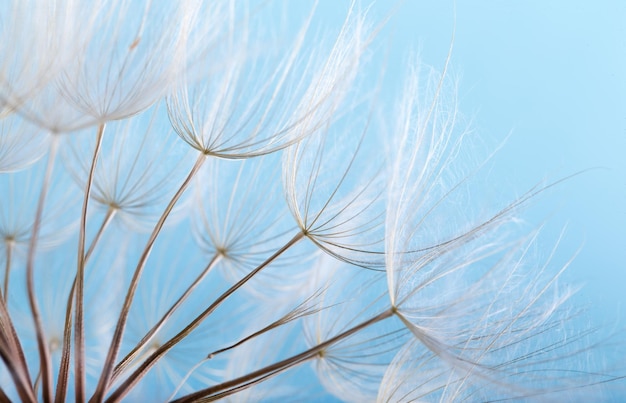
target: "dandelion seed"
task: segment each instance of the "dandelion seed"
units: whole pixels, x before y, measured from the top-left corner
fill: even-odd
[[[167,92],[178,77],[207,52],[219,33],[222,12],[219,4],[203,6],[198,0],[155,5],[151,1],[131,2],[124,0],[116,0],[105,6],[93,23],[95,33],[88,43],[65,68],[59,83],[59,88],[64,96],[78,109],[98,123],[127,118],[148,108]]]
[[[382,267],[384,259],[384,237],[385,181],[383,165],[384,160],[376,152],[376,139],[368,137],[370,150],[364,150],[369,121],[361,122],[362,126],[356,125],[352,122],[340,121],[326,130],[306,139],[286,150],[283,162],[283,182],[290,211],[300,229],[312,241],[326,252],[341,260],[371,268]],[[353,141],[355,132],[360,134],[361,138]]]
[[[337,398],[348,401],[373,401],[376,397],[386,369],[398,348],[405,342],[408,332],[397,320],[392,323],[384,322],[368,327],[355,335],[331,345],[320,352],[319,356],[312,364],[322,385]],[[303,331],[309,347],[313,347],[388,309],[388,298],[384,284],[384,273],[357,268],[331,258],[325,254],[315,263],[318,270],[318,281],[311,283],[319,286],[324,285],[318,312],[304,318]]]
[[[30,125],[22,119],[16,116],[3,119],[0,123],[0,173],[14,172],[24,169],[41,158],[47,151],[49,146],[48,142],[49,138],[37,128]]]
[[[327,52],[318,51],[308,55],[303,50],[308,25],[307,21],[285,54],[277,57],[255,47],[251,39],[255,34],[249,30],[253,23],[245,14],[242,38],[229,36],[223,55],[218,55],[224,64],[214,68],[208,78],[198,83],[183,82],[175,94],[168,98],[169,115],[175,130],[189,145],[204,154],[236,159],[268,154],[284,148],[313,133],[333,118],[352,81],[367,42],[367,31],[361,18],[354,12],[350,12],[333,45]]]
[[[19,109],[59,76],[62,70],[89,38],[92,32],[90,24],[100,8],[96,5],[81,7],[76,0],[26,0],[24,1],[2,1],[0,20],[0,36],[5,39],[0,44],[0,118]]]
[[[45,167],[44,163],[38,162],[26,170],[13,173],[0,175],[0,192],[3,196],[0,200],[0,249],[3,263],[8,267],[12,266],[11,257],[24,259],[26,257],[32,229],[37,197]],[[41,230],[39,236],[39,245],[44,250],[53,248],[61,244],[68,239],[76,228],[76,220],[75,216],[77,205],[73,200],[80,191],[72,185],[70,179],[65,175],[58,174],[52,186],[52,195],[43,214]],[[4,273],[5,281],[8,276],[8,271]]]
[[[577,353],[575,343],[552,332],[568,315],[561,309],[570,294],[556,289],[556,281],[568,263],[551,276],[545,274],[551,259],[535,268],[529,261],[528,250],[535,240],[536,234],[520,240],[511,237],[516,233],[514,212],[529,196],[523,197],[484,219],[467,217],[463,228],[440,228],[439,211],[447,211],[449,200],[468,183],[463,178],[449,184],[445,179],[462,141],[464,132],[455,128],[458,118],[455,108],[447,109],[442,103],[446,84],[443,77],[430,76],[425,91],[420,91],[417,71],[411,78],[403,104],[405,108],[398,124],[400,150],[412,145],[410,153],[396,153],[387,212],[386,250],[389,296],[395,313],[418,340],[409,342],[389,367],[378,396],[379,401],[408,401],[423,400],[454,401],[464,399],[518,398],[550,392],[550,387],[566,389],[573,378],[556,363],[562,358],[564,362]],[[607,376],[583,371],[584,384],[591,385]],[[550,380],[544,383],[534,377],[544,371],[550,374]],[[548,365],[542,356],[547,349],[554,353]],[[417,97],[425,92],[431,99],[425,103]]]
[[[160,108],[156,107],[150,112],[131,121],[117,122],[110,124],[108,129],[115,133],[114,137],[104,139],[95,175],[91,197],[97,207],[106,214],[113,213],[115,221],[119,221],[135,231],[147,232],[151,229],[179,184],[190,167],[187,150],[173,132],[167,129],[167,122],[163,121]],[[71,146],[65,154],[64,163],[73,174],[80,187],[84,188],[87,174],[91,164],[91,158],[89,150],[93,150],[93,139],[80,133],[72,139]],[[186,204],[182,203],[176,208],[173,217],[184,208]]]
[[[207,256],[220,255],[220,262],[217,267],[227,280],[235,283],[264,261],[274,251],[285,245],[297,230],[292,221],[285,203],[280,185],[280,160],[278,155],[269,155],[241,161],[217,159],[209,160],[197,182],[197,189],[194,232],[201,248],[206,251]],[[310,247],[298,246],[280,257],[269,269],[262,272],[244,289],[260,297],[275,298],[277,294],[299,296],[299,290],[303,289],[309,277],[303,263],[311,259]],[[219,200],[212,199],[214,194],[221,194]]]

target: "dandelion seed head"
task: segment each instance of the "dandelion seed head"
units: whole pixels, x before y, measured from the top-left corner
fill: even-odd
[[[319,289],[319,310],[303,319],[304,334],[309,345],[314,346],[328,340],[364,320],[387,309],[388,298],[384,286],[384,273],[360,269],[335,259],[326,254],[322,254],[316,263],[317,270],[310,287]],[[403,344],[408,332],[399,324],[381,323],[320,350],[313,366],[321,384],[328,392],[341,399],[351,401],[370,401],[375,399],[387,365],[392,360],[395,349]]]
[[[173,132],[167,129],[167,123],[159,113],[163,108],[156,107],[132,121],[113,122],[108,127],[116,136],[104,138],[99,163],[95,173],[93,186],[92,199],[100,210],[106,212],[114,212],[114,220],[129,228],[143,232],[149,231],[176,189],[178,182],[182,180],[192,161],[187,150]],[[71,139],[70,147],[65,148],[64,163],[79,186],[84,186],[91,161],[88,150],[93,148],[94,138],[87,133],[79,133]],[[174,211],[172,219],[187,205],[182,200],[180,205]]]
[[[26,168],[44,156],[47,151],[49,146],[48,137],[37,128],[29,124],[18,116],[12,116],[1,120],[0,125],[0,174],[5,173],[18,171]]]
[[[14,113],[56,79],[68,62],[74,57],[91,33],[90,24],[99,8],[96,4],[86,7],[75,0],[26,0],[24,1],[3,1],[0,33],[3,38],[11,38],[11,40],[3,40],[0,47],[0,115]]]
[[[335,115],[356,71],[363,48],[364,38],[367,34],[364,23],[356,13],[350,12],[334,43],[325,52],[321,41],[314,52],[304,52],[303,47],[310,21],[306,21],[293,43],[285,47],[286,52],[277,55],[262,48],[257,50],[251,39],[255,36],[256,21],[249,22],[241,37],[229,37],[220,59],[223,64],[212,68],[207,79],[194,83],[186,83],[168,99],[169,117],[176,131],[190,146],[207,155],[236,159],[269,154],[293,144],[324,126]]]
[[[42,181],[45,168],[45,161],[39,161],[26,169],[12,173],[0,174],[0,192],[3,196],[0,200],[0,236],[5,242],[0,243],[0,249],[4,249],[9,240],[15,247],[18,254],[24,254],[31,236],[34,216],[39,187]],[[44,211],[43,221],[39,241],[40,245],[45,249],[57,246],[67,239],[75,229],[76,219],[72,216],[78,204],[67,200],[72,200],[79,190],[68,181],[66,174],[59,172],[52,185],[54,195],[50,199],[48,207]]]
[[[228,281],[236,282],[265,260],[271,251],[278,249],[297,233],[297,228],[293,223],[283,199],[280,178],[279,155],[269,155],[261,157],[239,161],[211,158],[206,164],[196,183],[196,195],[194,217],[194,233],[198,243],[208,256],[219,255],[221,260],[216,267]],[[276,298],[277,293],[283,294],[293,292],[296,296],[308,280],[307,265],[311,260],[311,248],[299,245],[282,256],[267,270],[255,277],[251,285],[245,289],[260,297]],[[212,199],[214,194],[222,194],[218,201]]]
[[[291,213],[302,231],[318,246],[338,259],[371,268],[383,266],[384,257],[383,248],[385,189],[384,157],[376,152],[376,138],[368,130],[370,123],[367,116],[358,123],[339,121],[325,131],[319,132],[286,150],[283,160],[283,184]]]
[[[209,31],[207,27],[216,28],[220,26],[221,9],[218,4],[203,6],[201,2],[193,1],[154,4],[150,1],[134,2],[115,0],[102,9],[93,22],[94,34],[87,44],[65,68],[60,78],[60,92],[77,108],[100,123],[132,116],[146,109],[163,96],[180,75],[186,71],[199,53],[207,52],[200,45],[210,47],[219,29]],[[193,39],[193,46],[185,46]]]

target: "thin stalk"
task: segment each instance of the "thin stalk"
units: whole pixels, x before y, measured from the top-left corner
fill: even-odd
[[[205,161],[207,156],[201,153],[196,162],[185,180],[167,206],[156,225],[146,245],[135,270],[133,276],[129,285],[122,309],[119,315],[117,324],[98,384],[95,392],[90,401],[95,402],[102,402],[109,386],[114,368],[116,359],[121,343],[132,301],[142,273],[154,243],[171,211]]]
[[[328,347],[374,324],[393,316],[396,310],[391,308],[317,345],[303,352],[243,376],[190,394],[173,401],[172,403],[205,402],[210,402],[220,399],[238,392],[279,374],[291,368],[316,357]]]
[[[12,252],[14,245],[14,240],[6,240],[5,243],[6,253],[5,274],[4,278],[3,297],[5,301],[8,301],[8,296],[9,280],[11,264],[12,256]]]
[[[75,295],[76,280],[76,276],[67,299],[64,327],[63,345],[58,375],[56,394],[55,398],[55,402],[60,403],[65,402],[68,383],[71,353],[71,337],[72,323],[73,303]],[[105,230],[112,220],[117,210],[111,208],[108,209],[104,219],[85,256],[85,264],[87,263],[95,247]]]
[[[163,356],[172,348],[181,341],[196,328],[218,307],[231,295],[245,284],[253,277],[305,236],[303,232],[298,232],[293,238],[260,265],[218,297],[207,309],[198,316],[188,325],[176,335],[158,348],[113,392],[107,400],[107,402],[116,402],[122,399],[135,384],[140,381],[150,368]]]
[[[85,263],[88,261],[96,246],[100,240],[105,230],[106,230],[118,211],[116,208],[110,207],[107,212],[99,229],[91,243],[84,257]]]
[[[279,325],[276,321],[270,325],[256,332],[255,332],[248,336],[243,338],[240,340],[228,346],[214,351],[206,356],[205,359],[209,360],[215,358],[215,356],[234,349],[255,338],[279,326]]]
[[[64,329],[63,343],[62,352],[59,369],[55,400],[56,403],[61,403],[65,401],[67,390],[70,364],[71,348],[72,311],[76,282],[76,277],[70,291],[67,302]]]
[[[177,386],[174,390],[166,400],[168,402],[169,402],[175,397],[178,392],[185,384],[190,376],[200,367],[209,360],[209,358],[205,358],[193,366],[179,382]]]
[[[98,127],[96,137],[96,142],[85,190],[82,208],[79,235],[76,283],[76,309],[75,313],[76,317],[74,332],[75,370],[75,397],[76,401],[81,403],[85,401],[85,368],[84,364],[85,358],[84,331],[84,278],[85,256],[86,220],[89,201],[93,179],[102,143],[103,136],[106,124],[102,122]]]
[[[0,403],[11,403],[11,401],[6,394],[2,388],[0,388]]]
[[[44,332],[38,305],[36,299],[34,281],[34,263],[39,232],[41,224],[43,210],[51,179],[58,147],[58,136],[54,135],[52,140],[46,169],[33,225],[32,235],[29,244],[26,269],[27,281],[27,288],[29,303],[35,326],[40,362],[40,369],[42,376],[42,398],[45,403],[50,403],[52,400],[52,374],[50,360],[50,356]]]
[[[187,289],[160,319],[146,334],[136,346],[126,356],[115,368],[111,381],[112,384],[116,379],[138,355],[143,347],[151,341],[155,335],[172,315],[177,308],[183,303],[206,276],[220,259],[221,255],[220,253],[216,253],[202,272]]]
[[[37,376],[35,377],[34,388],[34,392],[36,396],[39,392],[38,393],[40,382],[41,384],[41,372],[40,370],[37,374]]]
[[[207,360],[212,359],[217,355],[232,350],[249,341],[272,330],[282,326],[295,320],[321,311],[324,308],[314,308],[310,305],[312,301],[318,298],[322,295],[324,288],[323,288],[312,294],[296,307],[284,316],[255,332],[226,347],[214,351],[206,356]]]
[[[5,299],[0,299],[0,350],[3,360],[10,355],[10,363],[5,363],[14,380],[15,385],[21,397],[23,401],[25,394],[32,394],[34,402],[36,400],[25,357],[18,337],[10,317]],[[19,382],[23,382],[22,386]]]
[[[37,399],[28,377],[21,369],[15,366],[16,362],[15,358],[6,348],[8,345],[7,340],[0,340],[0,357],[4,363],[13,381],[21,401],[36,403]]]

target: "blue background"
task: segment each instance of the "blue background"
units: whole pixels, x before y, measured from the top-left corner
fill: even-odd
[[[531,226],[545,223],[543,242],[547,253],[565,227],[565,235],[558,248],[557,261],[562,263],[580,251],[563,278],[568,284],[584,286],[573,299],[589,311],[594,321],[621,329],[625,323],[626,245],[626,41],[626,2],[620,1],[479,1],[405,1],[399,5],[379,39],[380,46],[389,48],[388,76],[400,81],[404,68],[397,60],[405,60],[411,50],[417,50],[423,62],[442,70],[454,34],[450,75],[459,82],[459,109],[471,118],[473,131],[493,145],[492,150],[504,141],[485,176],[493,185],[490,194],[518,195],[538,183],[549,183],[582,170],[592,169],[566,181],[537,198],[524,214]],[[378,2],[370,9],[373,16],[385,16],[389,11],[391,2]],[[336,14],[338,8],[322,1],[321,11]]]
[[[422,62],[442,71],[452,45],[448,76],[458,83],[459,110],[471,122],[472,136],[484,142],[486,153],[499,149],[481,173],[486,181],[482,193],[472,196],[475,203],[484,203],[486,198],[512,200],[536,185],[545,185],[581,172],[536,197],[522,213],[529,229],[543,227],[536,258],[545,260],[558,242],[555,256],[550,267],[554,272],[575,257],[560,279],[560,285],[578,290],[572,298],[573,305],[584,310],[584,314],[568,325],[584,329],[595,326],[602,328],[598,335],[614,342],[603,344],[607,367],[624,365],[624,329],[626,319],[626,2],[618,0],[596,2],[528,0],[522,1],[483,0],[465,1],[407,1],[402,2],[382,1],[373,3],[368,11],[372,21],[390,17],[373,45],[374,58],[385,55],[387,72],[381,96],[382,103],[393,103],[401,91],[408,61],[417,52]],[[350,1],[319,1],[314,28],[323,32],[325,26],[338,26],[342,21]],[[312,2],[286,3],[283,20],[289,24],[291,15],[305,16]],[[368,73],[374,81],[378,76],[379,64],[372,64]],[[619,386],[611,398],[620,401]],[[365,9],[371,2],[361,1],[357,5]]]
[[[373,24],[390,17],[372,45],[372,61],[384,56],[386,73],[381,93],[382,105],[391,105],[401,92],[408,62],[417,51],[423,63],[442,71],[452,45],[448,75],[458,82],[459,109],[471,123],[472,136],[484,143],[485,154],[500,148],[480,174],[485,179],[483,188],[470,199],[477,204],[512,200],[537,184],[548,184],[578,172],[584,171],[535,198],[531,206],[523,211],[529,229],[545,223],[539,259],[546,257],[564,231],[553,265],[555,272],[572,257],[577,256],[561,279],[563,285],[584,286],[572,299],[590,314],[581,321],[581,329],[595,324],[615,333],[621,343],[626,318],[626,157],[626,1],[616,0],[598,2],[554,0],[390,1],[381,0],[372,4],[368,12]],[[263,11],[276,20],[268,20],[268,31],[274,22],[295,32],[313,4],[309,1],[279,1],[265,4]],[[351,2],[347,0],[320,0],[312,26],[313,32],[323,36],[326,27],[339,27]],[[366,75],[375,81],[379,76],[380,62],[372,62]],[[367,8],[370,0],[359,0],[357,7]]]

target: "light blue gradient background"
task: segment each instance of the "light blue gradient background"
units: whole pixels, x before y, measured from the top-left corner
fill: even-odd
[[[419,53],[422,62],[442,70],[452,42],[449,76],[458,81],[459,111],[471,120],[472,135],[485,140],[487,152],[502,146],[481,174],[486,180],[484,194],[475,194],[472,199],[479,204],[488,196],[510,200],[538,184],[544,185],[583,171],[537,197],[523,213],[530,229],[544,225],[537,258],[546,259],[555,243],[560,242],[550,270],[554,273],[574,255],[574,260],[560,279],[560,285],[582,287],[572,298],[573,304],[586,310],[584,315],[567,326],[600,326],[602,336],[611,335],[616,344],[607,345],[604,352],[614,365],[624,366],[624,330],[626,316],[626,1],[614,0],[600,2],[528,0],[418,1],[407,0],[403,2],[375,1],[368,11],[373,22],[389,15],[389,21],[378,36],[374,46],[377,56],[387,53],[387,76],[382,94],[384,104],[396,97],[412,54]],[[350,3],[346,1],[323,0],[318,3],[317,26],[340,24]],[[306,12],[311,3],[288,3],[289,13]],[[362,9],[371,3],[364,0],[357,3]],[[622,391],[611,396],[619,402]],[[375,80],[377,73],[375,65],[370,73]]]
[[[406,64],[417,52],[424,63],[442,71],[452,42],[452,53],[448,75],[458,82],[459,110],[471,123],[472,135],[485,143],[483,156],[500,147],[480,175],[486,182],[483,192],[472,195],[473,202],[492,207],[491,197],[500,202],[511,201],[537,184],[548,184],[581,171],[588,170],[537,196],[524,212],[528,229],[544,224],[537,257],[540,261],[548,257],[560,235],[564,233],[549,271],[555,273],[575,254],[575,259],[559,281],[561,285],[582,286],[573,298],[574,304],[585,309],[587,316],[568,326],[599,326],[603,328],[602,336],[612,333],[619,344],[626,341],[621,335],[626,323],[626,88],[626,1],[616,0],[599,2],[575,1],[518,0],[426,1],[358,0],[356,8],[368,9],[369,19],[375,24],[390,17],[372,45],[373,58],[386,57],[386,76],[381,93],[381,103],[388,106],[397,100],[407,68]],[[268,31],[283,25],[294,35],[279,38],[289,43],[310,11],[313,1],[268,1],[253,10],[267,16]],[[311,28],[312,35],[324,36],[326,27],[340,27],[350,4],[350,0],[319,0]],[[623,369],[625,358],[613,353],[614,344],[603,351]],[[367,77],[375,82],[379,77],[380,62],[370,65]],[[331,402],[336,398],[316,389],[310,398]],[[611,397],[619,402],[619,392]]]
[[[372,62],[366,75],[375,85],[380,76],[378,58],[386,58],[386,74],[381,94],[382,105],[394,104],[401,91],[408,63],[418,53],[422,62],[442,71],[452,44],[452,54],[447,74],[458,83],[459,111],[471,122],[472,136],[484,142],[482,157],[499,148],[480,175],[485,181],[485,188],[470,199],[475,203],[492,207],[491,197],[500,202],[511,201],[537,184],[548,184],[581,171],[586,171],[537,196],[523,213],[529,229],[544,225],[537,260],[546,260],[560,236],[564,233],[549,271],[556,273],[572,256],[577,255],[560,280],[561,285],[582,286],[573,298],[573,303],[585,309],[587,316],[569,325],[587,329],[590,325],[603,327],[602,336],[613,333],[615,342],[623,343],[626,339],[621,335],[626,323],[626,134],[626,1],[484,0],[408,0],[401,2],[390,0],[356,0],[357,8],[368,9],[369,20],[375,25],[389,17],[372,46]],[[308,0],[252,1],[252,11],[261,13],[269,31],[285,26],[291,34],[277,39],[290,43],[315,2]],[[314,38],[325,36],[327,27],[340,28],[350,4],[350,0],[319,0],[310,30]],[[626,358],[615,355],[611,344],[604,353],[623,368]],[[320,390],[314,390],[311,399],[334,401],[334,397]],[[611,396],[619,402],[621,392]]]
[[[593,321],[612,326],[617,333],[626,323],[626,3],[618,0],[597,2],[579,1],[514,1],[480,0],[473,1],[408,1],[400,4],[381,35],[389,45],[388,74],[399,81],[405,68],[396,61],[405,59],[411,49],[418,50],[423,62],[442,70],[454,34],[450,74],[459,81],[459,110],[471,118],[473,131],[495,146],[505,141],[486,174],[494,193],[503,188],[504,196],[519,194],[542,181],[551,182],[582,170],[596,168],[570,179],[536,199],[525,214],[532,225],[544,224],[545,255],[565,227],[565,235],[558,248],[557,265],[580,251],[563,278],[564,283],[584,286],[575,296],[576,302],[588,309]],[[377,17],[389,13],[391,1],[374,3],[370,13]],[[321,11],[335,14],[338,9],[322,1]],[[482,195],[475,195],[475,201],[480,204]]]
[[[604,323],[619,321],[620,329],[626,322],[626,84],[626,1],[538,1],[457,1],[455,13],[453,2],[407,1],[389,23],[395,32],[393,45],[400,52],[414,42],[420,43],[422,60],[435,65],[443,63],[453,28],[456,24],[452,61],[452,72],[460,75],[460,110],[475,116],[473,125],[476,131],[489,137],[502,138],[512,132],[501,151],[496,155],[490,177],[495,184],[513,185],[520,193],[543,178],[551,181],[584,169],[599,167],[565,182],[535,201],[536,207],[530,211],[530,220],[539,223],[547,219],[546,233],[555,237],[566,224],[566,233],[558,252],[566,257],[582,248],[564,278],[585,286],[578,294],[577,301],[588,306],[591,314]]]
[[[412,49],[418,51],[422,61],[442,70],[454,35],[450,72],[451,77],[459,79],[459,111],[471,118],[473,131],[495,147],[504,142],[484,174],[492,187],[484,192],[492,196],[502,189],[503,197],[519,195],[538,183],[549,183],[583,170],[589,170],[568,180],[535,199],[524,215],[532,226],[544,225],[540,255],[545,258],[563,230],[564,234],[557,251],[555,271],[572,256],[577,255],[561,279],[561,285],[582,286],[572,299],[574,304],[585,309],[587,317],[574,325],[603,327],[602,335],[611,334],[619,347],[608,345],[605,352],[614,365],[625,365],[623,328],[626,324],[626,1],[550,1],[542,0],[408,1],[399,4],[377,42],[389,44],[388,76],[398,84],[406,68],[397,61],[406,59]],[[370,12],[375,17],[388,15],[392,2],[381,1],[374,4]],[[322,0],[320,11],[337,15],[337,3]],[[486,195],[473,195],[476,204]],[[611,397],[620,401],[621,391]]]
[[[558,248],[553,267],[555,271],[571,257],[577,255],[562,279],[562,283],[583,286],[572,300],[587,310],[591,318],[580,326],[600,325],[617,334],[617,341],[626,341],[620,332],[626,326],[626,0],[583,1],[549,0],[405,0],[378,0],[369,9],[370,20],[375,23],[388,16],[389,20],[380,33],[373,47],[376,57],[386,55],[387,76],[380,101],[391,104],[398,94],[411,55],[418,52],[423,63],[442,70],[454,36],[449,73],[459,84],[459,110],[471,120],[473,135],[484,139],[488,150],[502,145],[481,175],[488,181],[483,193],[471,197],[478,204],[488,196],[509,200],[539,183],[549,183],[583,170],[589,170],[568,180],[538,197],[524,213],[531,227],[545,223],[542,256],[548,254],[564,228],[565,234]],[[282,2],[278,0],[267,5],[269,13],[279,12],[281,19],[270,23],[286,23],[294,33],[313,2],[295,0]],[[320,33],[324,26],[342,24],[349,0],[320,0],[312,30]],[[373,64],[369,76],[378,79],[378,64]],[[358,0],[360,8],[368,7],[370,0]],[[612,357],[625,362],[626,357]]]

